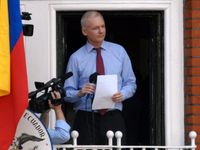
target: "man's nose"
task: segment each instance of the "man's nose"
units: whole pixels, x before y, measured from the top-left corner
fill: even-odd
[[[103,33],[104,32],[104,28],[102,27],[100,27],[99,30],[100,33]]]

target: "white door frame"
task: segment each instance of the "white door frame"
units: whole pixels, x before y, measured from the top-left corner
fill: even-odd
[[[50,72],[52,77],[56,76],[56,18],[56,11],[66,11],[93,10],[160,10],[164,11],[164,71],[165,75],[164,81],[165,97],[164,95],[165,103],[165,131],[166,145],[184,145],[184,66],[183,33],[183,0],[75,0],[67,0],[65,1],[50,1],[49,8],[49,14],[50,36],[49,40],[50,52]]]

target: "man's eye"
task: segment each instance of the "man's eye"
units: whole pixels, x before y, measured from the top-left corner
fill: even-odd
[[[93,28],[93,30],[98,30],[98,28]]]

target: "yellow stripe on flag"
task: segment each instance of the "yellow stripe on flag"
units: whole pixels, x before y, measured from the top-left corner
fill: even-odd
[[[9,28],[8,11],[8,0],[0,0],[0,96],[8,95],[10,92],[10,51],[9,34]]]

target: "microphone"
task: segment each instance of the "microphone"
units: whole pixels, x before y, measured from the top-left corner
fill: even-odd
[[[91,74],[89,78],[89,82],[95,84],[96,85],[97,80],[97,76],[100,74],[96,72],[92,74]],[[86,99],[87,100],[91,97],[92,102],[94,97],[94,96],[93,92],[92,94],[87,94]]]
[[[91,74],[89,78],[89,82],[92,83],[96,84],[97,80],[97,76],[100,74],[96,72],[92,74]]]
[[[61,77],[51,79],[51,80],[44,84],[43,88],[47,88],[53,86],[51,85],[56,85],[62,82],[63,81],[64,81],[73,75],[73,73],[71,72],[69,72],[65,74],[60,76]]]
[[[73,76],[73,73],[71,72],[69,72],[63,75],[56,79],[60,80],[59,79],[63,81],[67,79],[72,76]]]
[[[54,84],[56,84],[60,82],[64,81],[74,75],[73,74],[72,72],[69,72],[57,78],[54,78],[48,82],[54,82]]]
[[[73,75],[73,73],[71,72],[69,72],[57,78],[54,78],[49,81],[45,83],[39,82],[35,82],[35,83],[37,90],[29,93],[29,98],[36,96],[36,94],[44,90],[47,90],[48,88],[58,84],[62,82],[63,81],[64,81]]]

